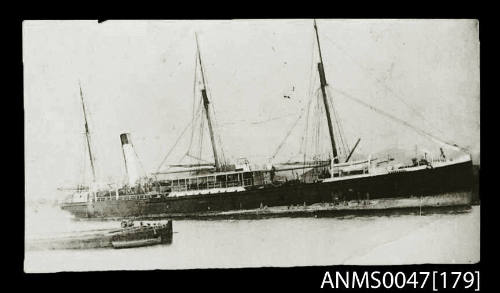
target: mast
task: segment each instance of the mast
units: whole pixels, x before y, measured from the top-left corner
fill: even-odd
[[[81,83],[79,83],[80,91],[80,95],[82,103],[82,107],[83,111],[85,126],[85,133],[88,150],[91,167],[92,171],[93,181],[94,183],[96,180],[95,170],[94,163],[94,158],[92,154],[90,140],[90,135],[88,127],[85,104],[84,103],[82,90],[81,85]]]
[[[198,59],[199,61],[203,84],[203,88],[201,91],[206,118],[208,123],[209,132],[211,141],[215,164],[216,169],[217,171],[221,170],[221,167],[218,156],[216,146],[214,134],[211,118],[209,110],[209,100],[206,91],[206,84],[203,67],[201,59],[201,55],[198,40],[197,34],[195,33],[196,42],[197,46]]]
[[[322,56],[321,51],[319,38],[318,31],[316,23],[316,20],[314,20],[314,27],[318,46],[320,61],[318,64],[318,69],[320,80],[323,99],[328,126],[331,143],[332,151],[334,160],[334,164],[340,162],[337,156],[337,152],[335,140],[333,132],[333,127],[331,121],[330,111],[329,107],[325,88],[327,85]]]

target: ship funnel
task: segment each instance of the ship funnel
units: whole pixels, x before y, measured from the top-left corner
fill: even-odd
[[[134,186],[137,182],[139,178],[138,165],[138,159],[135,152],[131,139],[130,133],[121,133],[120,137],[122,148],[125,164],[128,180],[129,186]]]

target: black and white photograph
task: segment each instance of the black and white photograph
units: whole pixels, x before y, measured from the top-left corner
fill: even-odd
[[[480,58],[479,19],[302,19],[144,20],[23,20],[22,25],[22,49],[24,121],[25,222],[24,273],[250,268],[361,265],[472,264],[480,263]]]

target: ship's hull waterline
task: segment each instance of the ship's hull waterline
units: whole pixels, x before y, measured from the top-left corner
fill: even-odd
[[[338,214],[379,210],[410,209],[417,209],[437,207],[470,206],[472,198],[472,161],[466,161],[439,167],[377,175],[355,177],[316,183],[292,183],[274,187],[241,191],[173,197],[164,196],[156,198],[125,200],[111,200],[77,203],[64,203],[60,207],[80,218],[162,217],[196,218],[205,217],[243,217],[253,215],[289,215],[295,213],[303,215],[318,213],[334,212]]]

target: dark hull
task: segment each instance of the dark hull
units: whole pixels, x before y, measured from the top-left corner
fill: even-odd
[[[61,207],[78,217],[90,218],[115,217],[149,217],[157,215],[168,217],[195,217],[205,214],[214,214],[221,212],[258,209],[263,207],[296,206],[307,206],[320,203],[336,203],[357,200],[397,199],[421,197],[435,197],[441,194],[466,194],[456,201],[447,201],[446,205],[456,206],[470,205],[472,186],[472,161],[468,161],[450,165],[413,171],[393,173],[373,176],[352,178],[337,181],[318,183],[291,183],[273,187],[235,192],[193,195],[178,197],[167,197],[133,200],[112,200],[82,203],[64,203]],[[428,201],[427,206],[440,205],[439,201]]]

